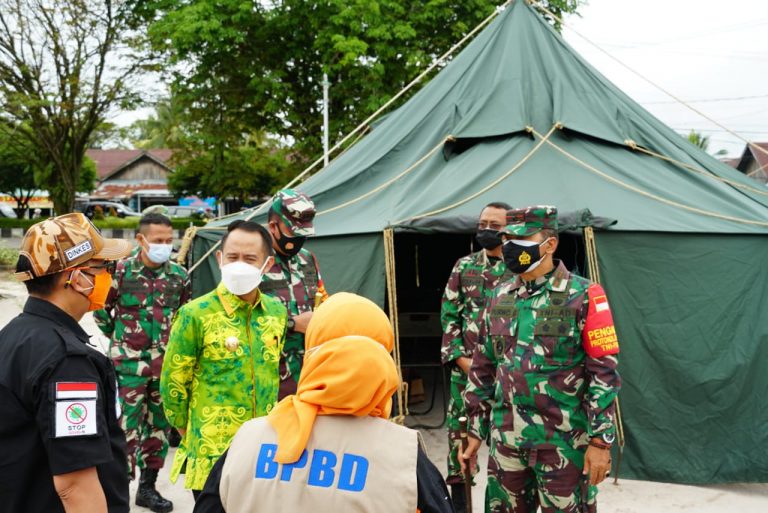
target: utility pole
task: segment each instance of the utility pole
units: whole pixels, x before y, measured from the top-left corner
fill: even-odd
[[[329,84],[327,73],[324,73],[322,82],[323,90],[323,140],[324,162],[324,167],[328,166],[329,162]]]

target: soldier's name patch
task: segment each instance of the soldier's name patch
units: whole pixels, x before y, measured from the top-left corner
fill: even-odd
[[[575,310],[565,307],[551,307],[549,308],[541,308],[536,310],[537,317],[544,318],[559,318],[570,319],[575,318],[576,314]]]
[[[98,434],[98,428],[96,410],[98,390],[96,382],[57,382],[55,388],[55,407],[54,438],[60,438],[93,435]]]
[[[90,240],[87,240],[75,246],[64,251],[67,261],[71,261],[76,259],[84,254],[93,250],[93,248]]]
[[[512,306],[496,305],[491,310],[491,317],[498,318],[505,318],[509,319],[516,318],[518,313],[517,308]]]
[[[265,281],[260,284],[259,289],[263,292],[271,292],[271,291],[288,287],[288,281],[284,280]]]
[[[466,276],[462,278],[462,283],[464,286],[475,287],[481,287],[484,283],[484,279],[480,276]]]

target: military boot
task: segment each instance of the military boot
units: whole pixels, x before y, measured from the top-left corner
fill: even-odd
[[[451,494],[452,500],[454,507],[456,513],[467,513],[466,495],[464,483],[460,483],[458,484],[451,484]]]
[[[141,506],[147,508],[156,513],[170,513],[173,509],[173,503],[161,496],[155,488],[158,471],[157,469],[142,469],[141,472],[138,489],[135,502],[137,506]]]

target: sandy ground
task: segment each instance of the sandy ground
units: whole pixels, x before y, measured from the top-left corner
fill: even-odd
[[[618,485],[614,485],[612,480],[599,486],[598,506],[600,511],[619,513],[657,513],[680,512],[711,513],[768,513],[768,484],[737,484],[706,486],[690,486],[621,479]],[[21,311],[26,297],[25,289],[7,273],[0,274],[0,328]],[[168,479],[168,468],[173,455],[171,448],[166,467],[161,472],[158,481],[158,490],[167,498],[174,502],[174,511],[184,513],[193,511],[192,493],[184,489],[181,481],[171,485]],[[447,441],[443,429],[421,431],[430,456],[444,475],[446,471],[445,455],[447,448]],[[474,512],[483,512],[483,492],[485,484],[485,476],[481,474],[473,491]],[[81,323],[89,334],[95,335],[97,345],[106,350],[108,341],[101,336],[89,314]],[[408,423],[413,424],[424,421],[433,422],[432,418],[409,418]],[[483,469],[488,451],[482,451],[480,457],[480,464]],[[137,484],[135,480],[131,485],[131,496],[134,497]],[[150,510],[134,506],[132,512],[146,512]]]

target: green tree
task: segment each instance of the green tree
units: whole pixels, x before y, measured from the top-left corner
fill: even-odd
[[[1,140],[0,145],[0,193],[11,197],[17,202],[16,211],[18,216],[22,218],[28,209],[29,203],[37,187],[34,180],[33,165],[29,160],[24,158],[25,151],[7,140]]]
[[[131,106],[136,98],[130,93],[129,81],[140,65],[140,60],[133,57],[127,46],[131,34],[127,31],[130,4],[123,0],[86,1],[82,0],[0,0],[0,128],[27,140],[34,149],[33,156],[37,159],[35,177],[39,186],[49,191],[57,213],[71,212],[77,189],[82,185],[80,177],[86,150],[95,130],[101,125],[111,108]]]
[[[699,132],[695,130],[691,130],[687,137],[688,141],[705,151],[709,150],[710,137],[706,136]],[[727,154],[727,150],[721,149],[714,153],[715,156],[722,156]]]
[[[331,140],[340,138],[387,101],[502,3],[498,0],[451,0],[420,2],[397,0],[286,0],[274,2],[245,2],[241,0],[151,0],[138,3],[137,11],[148,21],[149,35],[155,49],[169,58],[173,93],[194,119],[205,119],[217,139],[231,142],[243,132],[265,131],[293,144],[292,162],[296,169],[321,153],[321,76],[327,72],[331,83]],[[550,0],[544,4],[557,14],[575,12],[581,0]]]
[[[35,157],[35,153],[29,141],[22,139],[12,139],[0,137],[0,192],[13,198],[17,204],[16,211],[21,218],[29,208],[29,202],[36,192],[42,189],[39,184],[50,180],[50,176],[54,171],[51,165],[39,167],[40,160]],[[86,156],[83,160],[80,169],[76,191],[88,193],[94,189],[97,174],[95,162]]]
[[[287,166],[285,150],[279,148],[275,142],[263,137],[252,137],[246,139],[241,145],[231,148],[216,147],[211,145],[201,148],[196,152],[184,153],[191,156],[177,160],[174,172],[169,177],[168,184],[171,191],[179,196],[184,195],[213,196],[219,198],[235,198],[246,203],[250,198],[263,196],[271,192],[278,184]]]
[[[184,125],[188,123],[183,106],[174,95],[169,98],[158,101],[155,106],[155,113],[146,118],[135,121],[129,129],[129,138],[135,147],[146,149],[165,148],[180,148],[184,145],[187,138],[189,129]]]

